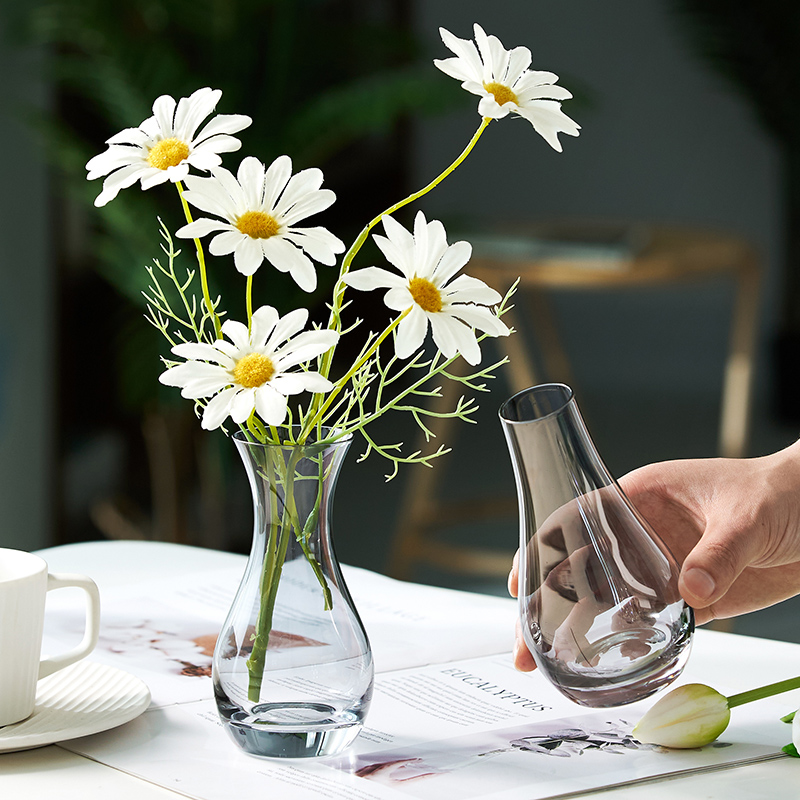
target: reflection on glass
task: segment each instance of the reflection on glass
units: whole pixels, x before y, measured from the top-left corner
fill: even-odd
[[[679,566],[665,545],[629,501],[603,464],[584,424],[570,388],[560,384],[547,384],[522,391],[503,405],[500,415],[514,466],[520,508],[520,548],[519,599],[523,634],[539,668],[565,695],[580,704],[593,707],[615,706],[641,700],[678,677],[687,659],[693,628],[693,613],[677,592]]]

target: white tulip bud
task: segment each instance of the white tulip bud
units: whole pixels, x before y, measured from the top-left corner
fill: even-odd
[[[646,713],[633,730],[633,734],[640,742],[660,745],[671,748],[697,748],[713,742],[728,726],[730,715],[728,699],[710,687],[702,684],[688,684],[675,689],[662,698]],[[795,742],[800,741],[800,727],[793,726]]]

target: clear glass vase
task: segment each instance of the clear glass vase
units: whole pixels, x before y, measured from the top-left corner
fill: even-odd
[[[255,521],[252,548],[242,581],[217,642],[213,660],[213,685],[219,715],[231,738],[245,751],[256,756],[297,758],[334,755],[347,748],[358,735],[371,700],[374,670],[370,644],[345,584],[331,544],[330,517],[335,485],[350,439],[326,443],[287,446],[254,444],[238,432],[233,438],[246,468],[253,496]]]
[[[562,693],[582,706],[601,707],[624,705],[647,697],[674,680],[682,670],[689,653],[694,626],[693,610],[683,602],[678,590],[679,566],[669,550],[630,502],[603,463],[588,432],[569,386],[549,383],[522,391],[503,404],[500,415],[514,467],[520,512],[519,600],[523,636],[539,668]]]

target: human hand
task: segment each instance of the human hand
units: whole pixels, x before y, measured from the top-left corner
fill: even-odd
[[[620,483],[627,495],[664,541],[682,565],[679,587],[682,596],[695,610],[698,624],[763,608],[800,593],[800,442],[763,459],[705,459],[665,462],[646,466],[623,477]],[[516,668],[528,672],[536,666],[525,645],[518,625],[514,656]],[[509,592],[516,597],[518,553],[509,578]]]

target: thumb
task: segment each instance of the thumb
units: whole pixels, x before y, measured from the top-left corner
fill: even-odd
[[[679,580],[679,590],[685,601],[694,608],[706,608],[724,597],[734,582],[744,570],[760,556],[758,541],[753,531],[718,528],[708,528],[698,543],[685,558]]]

